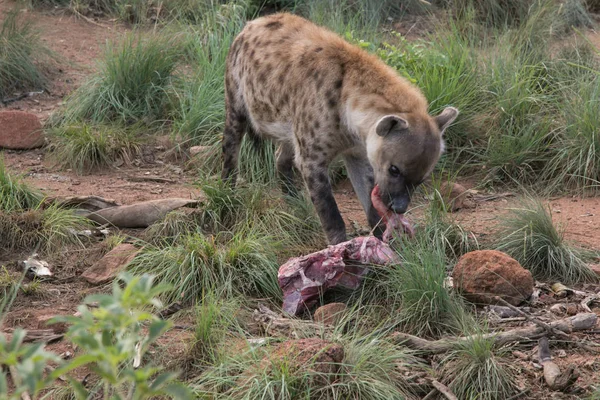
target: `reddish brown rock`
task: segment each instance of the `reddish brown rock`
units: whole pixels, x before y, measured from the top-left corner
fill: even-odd
[[[320,307],[316,310],[313,317],[315,322],[323,323],[325,325],[335,325],[342,319],[347,307],[344,303],[331,303]]]
[[[468,253],[462,256],[454,268],[452,276],[455,288],[469,301],[480,304],[494,304],[493,296],[498,296],[513,305],[517,305],[530,297],[533,292],[534,281],[530,272],[522,267],[518,262],[506,254],[495,250],[482,250]]]
[[[290,340],[282,343],[275,347],[269,355],[262,362],[263,367],[279,369],[278,365],[285,362],[288,367],[295,372],[302,371],[312,371],[325,374],[332,375],[338,372],[344,357],[344,350],[341,345],[318,338],[307,338],[309,339]]]
[[[118,274],[127,264],[133,260],[139,250],[134,246],[130,244],[120,244],[108,253],[101,259],[85,271],[82,276],[86,281],[92,284],[100,284],[105,283],[115,278]]]
[[[445,205],[447,211],[451,212],[455,212],[465,207],[467,192],[466,188],[459,184],[450,182],[443,182],[440,186],[439,192]]]
[[[11,110],[9,111],[0,111],[0,147],[10,149],[30,149],[40,147],[44,144],[44,138],[42,125],[37,116],[27,112]]]

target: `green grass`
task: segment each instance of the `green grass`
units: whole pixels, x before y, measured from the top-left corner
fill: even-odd
[[[592,256],[590,252],[574,246],[564,240],[564,230],[555,226],[549,210],[539,201],[524,201],[520,208],[512,209],[510,213],[502,222],[502,229],[499,233],[496,248],[508,254],[517,260],[525,268],[530,269],[535,279],[557,281],[567,284],[598,280],[586,263],[586,259]]]
[[[282,297],[277,281],[277,272],[279,265],[277,258],[279,247],[276,238],[251,230],[246,232],[241,231],[235,234],[222,233],[212,236],[206,236],[200,233],[183,237],[175,244],[165,248],[148,246],[130,263],[130,268],[134,273],[145,271],[156,275],[157,281],[172,284],[172,289],[164,295],[167,302],[181,301],[190,302],[200,297],[203,292],[220,290],[228,296],[243,295],[265,296],[275,302]]]
[[[549,165],[549,170],[554,172],[557,187],[561,184],[565,187],[583,192],[599,193],[600,187],[600,121],[598,117],[598,110],[600,106],[600,80],[596,79],[593,83],[587,82],[583,80],[573,88],[565,90],[561,108],[561,113],[565,123],[560,140],[556,147],[555,155]]]
[[[140,123],[147,125],[162,124],[169,113],[169,93],[172,87],[173,75],[181,57],[181,47],[177,37],[163,35],[159,33],[142,35],[132,32],[119,43],[110,43],[107,47],[103,58],[99,65],[99,72],[67,99],[63,114],[58,116],[58,121],[68,125],[83,121],[94,124],[105,123],[117,123],[129,125]]]
[[[52,141],[52,156],[60,166],[72,169],[79,173],[88,173],[95,170],[113,166],[117,161],[121,161],[125,164],[129,164],[134,157],[141,154],[141,145],[143,140],[138,132],[141,128],[131,127],[125,128],[117,126],[103,125],[93,125],[82,123],[74,125],[64,126],[51,129],[50,134]]]
[[[11,175],[6,169],[2,155],[0,153],[0,212],[6,212],[19,211],[36,208],[39,206],[44,196],[37,190],[32,188],[19,177]]]
[[[508,398],[516,393],[515,379],[517,371],[504,356],[509,352],[505,349],[494,349],[494,339],[487,338],[479,333],[459,343],[456,349],[450,351],[441,362],[441,368],[444,382],[459,399],[499,400]]]
[[[344,357],[341,363],[330,365],[326,370],[311,367],[311,362],[301,365],[294,361],[293,355],[272,356],[273,346],[265,345],[254,348],[248,346],[240,351],[226,353],[219,362],[210,367],[196,378],[194,387],[197,395],[218,399],[252,399],[256,398],[285,399],[316,399],[357,398],[370,400],[413,398],[408,384],[402,371],[406,369],[424,368],[408,351],[389,342],[381,332],[375,333],[369,330],[356,329],[340,335],[336,342],[344,348]],[[357,324],[361,325],[360,316],[354,315],[358,319]],[[337,369],[337,373],[329,372]]]
[[[164,218],[148,227],[144,233],[145,240],[151,243],[158,245],[162,243],[173,243],[184,236],[198,231],[199,227],[198,222],[195,216],[178,210],[167,213]]]
[[[43,209],[39,208],[17,213],[6,213],[0,212],[0,249],[7,250],[19,250],[39,248],[41,253],[51,254],[62,251],[65,246],[72,245],[83,246],[84,239],[78,236],[76,232],[90,227],[90,221],[83,217],[77,215],[71,210],[58,208],[54,205]]]
[[[6,13],[0,28],[0,99],[8,97],[15,91],[41,89],[45,88],[47,82],[46,67],[51,58],[51,53],[42,43],[38,32],[30,20],[26,20],[20,16],[19,11],[15,10]]]

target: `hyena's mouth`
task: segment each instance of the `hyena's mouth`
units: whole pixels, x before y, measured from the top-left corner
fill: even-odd
[[[381,198],[379,186],[375,185],[371,194],[371,200],[374,207],[380,216],[384,221],[386,225],[386,229],[383,236],[383,241],[388,242],[395,234],[398,235],[404,233],[412,237],[414,234],[414,228],[408,219],[402,214],[395,213],[387,207]]]

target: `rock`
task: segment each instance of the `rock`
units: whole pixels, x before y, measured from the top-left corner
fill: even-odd
[[[278,283],[284,294],[283,310],[289,314],[296,315],[315,304],[319,298],[327,289],[338,286],[349,289],[357,289],[360,285],[363,277],[368,271],[368,264],[384,265],[394,261],[397,257],[393,250],[379,239],[372,237],[360,237],[332,246],[320,251],[304,256],[292,258],[280,267],[278,273]]]
[[[522,267],[518,262],[506,254],[495,250],[481,250],[467,253],[461,257],[455,266],[452,274],[455,288],[469,301],[480,304],[494,304],[493,296],[498,296],[513,305],[517,305],[530,297],[533,292],[534,281],[530,272]]]
[[[85,271],[81,276],[88,282],[96,285],[108,282],[116,277],[123,267],[125,267],[137,254],[139,250],[133,245],[125,243],[126,244],[120,244],[108,253],[101,259]]]
[[[42,125],[39,119],[36,115],[27,112],[10,110],[8,111],[0,111],[0,147],[10,149],[15,149],[19,150],[30,149],[40,147],[44,144],[44,137]]]
[[[440,186],[439,192],[445,205],[447,211],[454,212],[459,210],[465,207],[467,192],[466,188],[460,184],[449,182],[443,182]]]
[[[342,319],[345,312],[347,308],[346,304],[342,303],[332,303],[319,307],[315,312],[313,318],[315,322],[322,323],[325,325],[335,325]]]
[[[262,362],[262,368],[273,368],[278,371],[283,362],[292,374],[304,371],[312,371],[328,375],[328,378],[333,379],[333,375],[339,371],[342,362],[344,358],[344,350],[341,345],[318,338],[307,338],[309,339],[290,340],[277,345],[271,352]]]

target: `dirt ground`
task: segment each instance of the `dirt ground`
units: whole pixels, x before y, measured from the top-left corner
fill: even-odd
[[[170,162],[164,155],[167,148],[158,145],[149,149],[150,157],[134,161],[133,165],[116,168],[87,175],[80,175],[57,168],[43,149],[22,152],[4,151],[5,163],[11,172],[24,175],[26,181],[50,196],[96,195],[115,200],[122,204],[169,197],[195,198],[201,193],[193,184],[197,176],[195,170],[187,170],[183,164]],[[34,11],[23,9],[24,13],[36,20],[43,42],[60,56],[61,63],[52,68],[49,92],[9,104],[7,108],[32,112],[45,121],[51,113],[61,105],[65,97],[80,85],[95,69],[95,61],[101,54],[106,41],[117,38],[128,31],[128,27],[108,20],[91,23],[60,10]],[[47,288],[41,298],[19,296],[5,320],[5,328],[23,327],[29,329],[45,328],[43,323],[46,318],[58,314],[72,315],[80,301],[88,294],[103,289],[91,286],[77,278],[80,273],[103,255],[104,251],[101,243],[86,251],[59,255],[48,261],[53,265],[59,279]],[[600,250],[600,198],[586,198],[567,196],[548,200],[553,217],[563,228],[567,239],[592,249]],[[462,210],[454,214],[456,220],[482,240],[491,236],[494,227],[508,209],[518,206],[518,196],[476,203],[474,208]],[[558,359],[559,365],[576,364],[582,368],[581,387],[597,381],[600,359],[582,353],[573,346],[563,346],[567,351],[566,357]],[[349,227],[354,220],[360,225],[366,225],[366,218],[348,182],[343,182],[336,187],[336,198]],[[578,398],[549,392],[545,393],[540,380],[540,370],[532,370],[524,360],[514,364],[537,383],[532,392],[539,390],[542,397],[526,395],[521,398]],[[170,340],[180,351],[188,336],[185,332],[177,331],[163,340]],[[67,343],[59,342],[49,345],[50,350],[62,353],[73,350]],[[0,0],[0,18],[16,4],[9,0]],[[22,258],[24,254],[13,254],[0,259],[0,266]],[[592,41],[600,48],[600,36],[591,34]],[[169,179],[166,183],[152,182],[152,177]],[[468,188],[473,188],[472,182],[460,180]],[[412,218],[419,219],[419,211],[413,213]],[[587,335],[588,340],[594,339],[593,335]],[[600,315],[600,309],[593,310]]]

